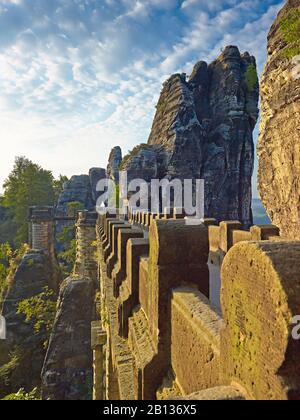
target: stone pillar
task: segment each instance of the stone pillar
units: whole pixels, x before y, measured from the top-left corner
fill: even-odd
[[[105,399],[105,388],[104,384],[105,376],[105,353],[104,348],[107,343],[107,336],[106,332],[102,328],[101,321],[92,321],[91,337],[91,341],[93,353],[93,401],[100,401]]]
[[[148,291],[149,297],[147,301],[149,326],[151,341],[156,355],[150,363],[143,368],[141,389],[143,399],[153,399],[155,394],[168,370],[171,362],[171,302],[173,289],[185,285],[189,285],[200,291],[205,295],[209,296],[209,275],[207,263],[209,250],[208,237],[208,228],[202,224],[195,226],[187,225],[184,220],[154,220],[151,225],[149,238],[150,248],[148,271]]]
[[[79,213],[77,222],[76,227],[77,250],[76,261],[74,271],[75,274],[88,277],[96,281],[98,268],[96,260],[96,223],[98,215],[94,212],[83,211]]]
[[[300,315],[300,242],[269,242],[242,242],[234,246],[225,257],[222,268],[222,290],[221,297],[225,327],[222,331],[221,344],[221,363],[223,383],[228,385],[235,383],[244,388],[250,399],[261,400],[300,400],[300,366],[299,362],[300,346],[300,340],[296,340],[292,333],[295,326],[294,317]]]
[[[29,244],[32,249],[40,251],[44,251],[51,255],[54,251],[54,211],[53,207],[31,207],[29,210]]]

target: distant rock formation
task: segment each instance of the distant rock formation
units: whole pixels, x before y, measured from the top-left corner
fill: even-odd
[[[282,236],[291,239],[300,239],[300,102],[300,59],[294,56],[300,53],[299,42],[300,36],[299,32],[300,22],[300,0],[289,0],[279,14],[270,31],[268,39],[268,61],[261,81],[262,113],[258,151],[259,159],[259,190],[263,202],[273,223],[280,227]],[[289,42],[291,26],[295,18],[298,23],[298,37],[295,33],[295,39],[299,39],[297,45]],[[285,33],[285,27],[289,28],[289,37]]]
[[[91,168],[88,175],[83,175],[73,176],[69,181],[64,184],[63,190],[58,200],[55,215],[58,218],[63,218],[70,215],[69,212],[69,203],[81,203],[80,210],[86,210],[91,211],[95,209],[97,200],[101,193],[97,191],[97,185],[100,180],[107,177],[105,169],[99,168]],[[57,251],[63,251],[64,247],[59,241],[58,238],[64,227],[65,227],[75,223],[71,221],[58,220],[56,223],[56,237],[57,241],[56,246]]]
[[[172,179],[176,178],[183,179],[200,178],[205,179],[206,198],[205,203],[206,216],[222,220],[239,220],[246,226],[250,226],[252,222],[251,200],[252,196],[251,181],[253,172],[254,156],[253,131],[257,121],[259,90],[255,58],[246,53],[241,55],[237,47],[230,46],[210,65],[204,62],[197,63],[188,81],[185,74],[174,74],[164,85],[158,104],[148,144],[135,148],[132,153],[124,158],[121,167],[129,173],[129,177],[148,178],[155,177]]]
[[[120,165],[122,161],[122,152],[121,148],[117,146],[113,148],[111,152],[109,157],[109,161],[107,169],[107,177],[113,180],[117,183],[119,182],[119,177]]]
[[[92,368],[91,329],[90,328],[94,313],[94,304],[95,292],[93,280],[86,278],[69,278],[64,281],[61,288],[58,305],[58,309],[42,374],[42,389],[43,399],[48,400],[83,400],[92,399],[92,385],[93,381]]]
[[[88,175],[81,175],[77,176],[74,176],[68,181],[64,184],[64,187],[57,204],[56,212],[56,216],[68,216],[68,203],[73,202],[78,202],[82,203],[84,209],[88,210],[92,210],[94,206],[93,195],[90,178]]]

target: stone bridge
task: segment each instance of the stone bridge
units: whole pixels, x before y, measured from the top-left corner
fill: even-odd
[[[239,222],[223,222],[218,225],[214,219],[205,219],[203,224],[195,226],[188,224],[176,209],[170,214],[154,214],[144,211],[130,211],[127,219],[112,215],[99,216],[90,212],[79,212],[77,224],[77,259],[74,271],[74,279],[69,280],[68,288],[74,282],[90,288],[90,279],[95,284],[95,299],[89,304],[95,307],[87,319],[91,320],[90,343],[93,354],[94,400],[198,399],[203,400],[287,400],[300,399],[300,367],[299,363],[300,341],[293,339],[293,318],[300,313],[300,242],[282,240],[277,226],[254,226],[248,231],[243,229]],[[81,365],[82,355],[74,354],[78,350],[66,332],[64,337],[62,326],[58,321],[60,338],[64,346],[70,341],[69,362],[60,360],[63,370],[55,369],[65,375],[70,360],[76,360],[76,367],[80,372],[89,368],[87,360]],[[55,389],[56,381],[48,385],[53,368],[44,371],[43,389]],[[56,350],[51,354],[51,342],[47,358],[57,367],[57,358],[65,358]],[[67,301],[61,300],[58,318],[62,318]],[[72,327],[72,316],[68,321],[68,330]],[[54,329],[52,342],[56,342]]]
[[[279,235],[279,229],[274,226],[254,226],[248,231],[243,230],[240,222],[223,222],[219,225],[211,218],[198,226],[190,226],[176,210],[170,215],[153,214],[141,211],[131,212],[127,221],[113,216],[100,216],[97,222],[98,257],[101,295],[101,320],[92,324],[95,367],[95,398],[116,399],[240,399],[300,399],[300,373],[299,358],[300,342],[292,339],[293,317],[300,313],[300,242],[283,241]]]

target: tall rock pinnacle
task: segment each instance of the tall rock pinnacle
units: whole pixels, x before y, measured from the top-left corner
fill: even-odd
[[[282,236],[292,239],[300,239],[300,0],[289,0],[279,14],[270,31],[268,39],[268,61],[262,79],[261,87],[262,105],[262,116],[258,151],[259,159],[259,189],[262,200],[274,224],[280,227]]]
[[[252,224],[251,198],[251,180],[253,172],[254,156],[253,131],[258,117],[258,105],[259,89],[255,59],[247,53],[241,55],[237,47],[229,46],[222,53],[219,58],[209,65],[204,62],[197,63],[189,79],[183,74],[175,74],[166,81],[162,90],[148,143],[135,150],[132,156],[127,157],[123,168],[136,174],[138,167],[136,163],[138,155],[143,155],[144,167],[148,161],[158,178],[205,179],[205,202],[206,216],[222,220],[240,220],[246,227]],[[153,152],[157,156],[154,163]]]

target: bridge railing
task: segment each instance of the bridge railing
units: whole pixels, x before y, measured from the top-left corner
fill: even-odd
[[[300,243],[284,241],[280,238],[278,229],[273,226],[255,226],[245,232],[238,222],[223,222],[218,225],[214,220],[207,220],[203,225],[189,226],[184,220],[142,212],[130,212],[128,221],[108,216],[101,216],[98,221],[99,245],[101,264],[102,303],[108,320],[105,324],[108,331],[108,350],[113,372],[108,376],[118,382],[118,394],[135,399],[148,399],[170,395],[188,395],[215,387],[221,393],[231,388],[236,398],[263,399],[287,399],[300,398],[300,368],[298,362],[300,343],[292,338],[292,321],[294,316],[300,313]],[[220,269],[221,309],[212,301],[209,262]],[[135,385],[128,389],[129,382]]]

